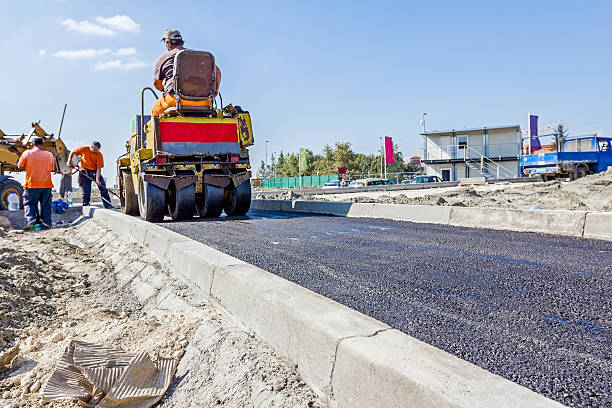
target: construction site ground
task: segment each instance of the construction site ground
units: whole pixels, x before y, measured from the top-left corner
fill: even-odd
[[[412,190],[378,191],[351,193],[349,188],[338,189],[338,194],[320,194],[312,193],[304,194],[296,190],[281,192],[274,194],[258,194],[256,198],[271,199],[328,201],[343,201],[365,203],[374,203],[478,207],[487,207],[528,209],[532,208],[545,209],[612,211],[612,167],[605,172],[592,175],[574,181],[558,180],[547,182],[523,183],[500,183],[488,185],[474,185]]]
[[[168,357],[181,359],[172,385],[157,407],[324,407],[297,372],[250,332],[184,285],[171,278],[145,249],[118,236],[102,224],[81,218],[76,209],[60,216],[54,215],[54,223],[65,221],[68,227],[39,232],[0,229],[0,408],[41,407],[41,391],[71,338],[132,352],[145,351],[152,357]],[[80,406],[76,401],[49,402],[48,407],[63,407]],[[16,346],[20,347],[15,358],[3,359]]]

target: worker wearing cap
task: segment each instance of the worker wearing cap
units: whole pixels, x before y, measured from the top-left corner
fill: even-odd
[[[19,159],[18,167],[26,170],[25,191],[23,195],[26,221],[26,230],[30,229],[40,221],[41,225],[41,229],[46,229],[51,228],[52,222],[51,216],[52,210],[51,206],[52,202],[52,190],[53,186],[51,178],[51,173],[54,169],[54,161],[53,154],[47,151],[43,150],[43,139],[39,137],[35,137],[32,142],[33,148],[24,152]],[[40,212],[37,206],[40,204]]]
[[[177,52],[183,49],[184,42],[181,33],[175,29],[167,29],[161,41],[164,41],[168,52],[159,57],[155,64],[153,84],[158,90],[163,91],[162,95],[155,103],[152,109],[152,115],[161,115],[166,109],[176,106],[176,95],[173,82],[174,58]],[[220,69],[216,66],[216,91],[214,97],[218,94],[221,77]],[[201,102],[206,106],[210,106],[210,101],[206,100]]]
[[[80,157],[79,185],[83,188],[83,206],[90,205],[91,185],[92,181],[96,182],[102,198],[103,204],[105,208],[113,208],[109,194],[105,184],[104,178],[101,177],[101,171],[104,166],[103,154],[100,152],[101,146],[100,142],[95,141],[89,146],[78,147],[70,153],[68,162],[71,166],[75,155]]]

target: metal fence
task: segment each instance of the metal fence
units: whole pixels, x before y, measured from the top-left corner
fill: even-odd
[[[293,188],[300,187],[300,177],[279,177],[277,178],[264,178],[260,181],[263,188]],[[317,187],[322,186],[329,181],[338,180],[338,175],[321,175],[317,176],[301,176],[301,187]]]
[[[259,178],[253,185],[261,186],[263,188],[300,188],[300,177],[279,177],[277,178],[265,178],[261,179],[261,185],[259,182]],[[301,178],[302,179],[301,186],[304,187],[321,187],[326,183],[331,181],[338,180],[341,176],[333,174],[335,175],[303,176]],[[420,173],[404,172],[399,173],[387,173],[387,178],[399,183],[404,180],[409,179]],[[364,179],[369,178],[380,178],[380,173],[368,173],[366,174],[353,174],[341,175],[342,178],[348,180]]]

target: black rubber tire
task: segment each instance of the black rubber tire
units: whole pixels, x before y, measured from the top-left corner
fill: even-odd
[[[251,203],[251,184],[249,179],[235,188],[232,183],[227,188],[228,195],[224,201],[224,211],[229,216],[243,216],[249,211]]]
[[[178,191],[177,192],[173,182],[168,189],[167,205],[168,213],[173,220],[185,220],[190,219],[193,217],[195,209],[195,184],[192,184]]]
[[[20,202],[20,208],[23,209],[23,188],[21,184],[16,180],[11,178],[7,178],[0,182],[0,210],[8,210],[8,197],[13,190],[19,196]]]
[[[197,197],[195,204],[198,215],[203,218],[216,218],[220,216],[223,210],[223,188],[204,184],[203,187],[203,193]]]
[[[165,200],[165,191],[158,187],[149,183],[145,182],[143,176],[139,175],[139,191],[138,198],[140,215],[142,219],[151,222],[159,222],[163,221],[166,209]]]
[[[586,167],[585,169],[585,166],[580,165],[576,168],[575,172],[574,179],[578,179],[586,176],[587,174],[588,176],[588,171]]]
[[[140,216],[140,211],[139,207],[138,196],[135,191],[133,183],[133,179],[130,170],[121,170],[121,208],[123,213],[129,215],[136,216]]]

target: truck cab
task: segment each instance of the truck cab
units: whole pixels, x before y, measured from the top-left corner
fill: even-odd
[[[550,180],[559,177],[568,177],[572,180],[583,177],[587,175],[604,171],[612,164],[612,154],[611,150],[612,138],[606,137],[600,137],[596,135],[591,135],[565,138],[561,144],[561,148],[556,151],[543,150],[530,154],[525,154],[521,156],[520,162],[522,175],[531,176],[541,175],[544,180]],[[559,142],[554,145],[559,147]]]

